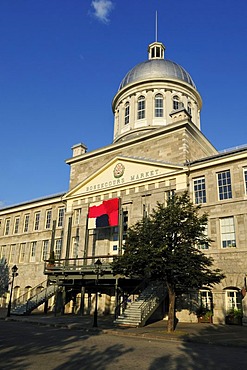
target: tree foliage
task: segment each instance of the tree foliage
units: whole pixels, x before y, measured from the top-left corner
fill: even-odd
[[[4,258],[0,260],[0,297],[8,290],[9,278],[9,271],[7,263],[5,259]]]
[[[184,192],[182,195],[176,195],[167,201],[167,205],[158,203],[151,215],[137,222],[136,224],[129,228],[123,255],[118,257],[112,264],[114,273],[123,274],[126,276],[136,276],[157,281],[163,281],[166,285],[169,293],[170,303],[173,299],[175,304],[175,297],[191,289],[199,289],[204,286],[211,286],[216,283],[219,283],[224,276],[219,269],[213,269],[213,259],[207,256],[197,248],[203,245],[209,245],[210,241],[205,233],[207,225],[207,215],[199,212],[201,206],[195,206],[190,200],[188,193]],[[174,312],[169,312],[174,322]],[[174,310],[173,306],[170,310]],[[174,327],[174,323],[170,327]]]

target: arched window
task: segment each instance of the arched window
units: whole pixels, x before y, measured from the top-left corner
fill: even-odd
[[[128,102],[125,104],[125,124],[129,124],[129,120],[130,106]]]
[[[176,110],[179,108],[179,104],[180,100],[178,96],[174,96],[173,99],[173,109]]]
[[[188,102],[187,110],[190,115],[191,115],[191,102]]]
[[[162,94],[156,94],[155,99],[155,117],[163,117],[163,98]]]
[[[141,119],[145,118],[145,98],[144,96],[140,96],[138,99],[137,115],[137,119]]]

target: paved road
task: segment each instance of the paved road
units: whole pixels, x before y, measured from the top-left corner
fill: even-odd
[[[247,368],[247,348],[235,348],[216,346],[206,344],[188,343],[160,340],[149,340],[141,338],[126,337],[107,334],[86,335],[78,330],[74,330],[46,327],[23,323],[9,322],[0,320],[0,369],[5,370],[14,369],[47,370],[116,370],[120,369],[131,370],[151,370],[166,369],[170,370],[177,369],[181,370],[220,369],[235,369],[242,370]]]

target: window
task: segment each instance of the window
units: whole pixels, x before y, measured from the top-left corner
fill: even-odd
[[[200,244],[198,245],[198,249],[203,250],[209,249],[209,244],[205,242],[204,244]],[[208,225],[205,226],[204,234],[207,238],[208,235]]]
[[[178,96],[174,96],[173,99],[173,108],[174,110],[178,110],[179,108],[179,101],[180,101]]]
[[[163,98],[162,94],[157,94],[155,97],[155,117],[163,117]]]
[[[190,115],[191,115],[192,111],[191,107],[191,103],[189,101],[188,103],[187,110]]]
[[[75,236],[77,237],[74,237],[72,243],[73,243],[72,246],[73,250],[72,248],[72,258],[78,258],[79,246],[79,236]]]
[[[242,169],[244,170],[244,177],[245,191],[246,196],[247,194],[247,168]]]
[[[236,241],[234,223],[234,218],[232,217],[226,217],[228,218],[224,218],[220,219],[221,237],[221,244],[222,248],[232,247],[236,247]]]
[[[173,198],[175,194],[175,189],[173,189],[165,191],[165,202],[167,205],[167,202]]]
[[[9,235],[10,227],[10,219],[6,219],[5,226],[5,235]]]
[[[128,225],[128,211],[126,210],[124,211],[123,212],[123,240],[125,240],[127,235]]]
[[[26,243],[21,243],[20,248],[19,263],[21,263],[25,261],[25,257],[27,249],[27,247]]]
[[[46,213],[46,222],[45,227],[46,229],[50,229],[51,227],[52,214],[52,210],[47,210]]]
[[[37,243],[36,241],[32,242],[31,243],[30,258],[30,262],[35,262],[36,251]]]
[[[7,259],[6,249],[6,245],[2,245],[0,248],[0,260],[3,259]]]
[[[58,211],[58,227],[62,227],[64,222],[64,220],[65,208],[60,208]]]
[[[16,253],[16,244],[12,244],[10,247],[9,263],[13,263],[17,261],[15,261]]]
[[[17,234],[19,230],[20,217],[16,217],[15,219],[14,234]]]
[[[75,225],[79,225],[81,216],[81,209],[76,209],[75,212],[75,220],[74,221]]]
[[[55,259],[60,259],[61,257],[62,243],[62,239],[60,238],[61,239],[57,239],[55,245],[55,249],[54,253],[55,255]]]
[[[26,214],[24,220],[24,227],[23,231],[26,232],[28,232],[29,225],[30,215],[28,214]]]
[[[200,307],[204,308],[208,310],[212,310],[213,307],[212,302],[212,292],[209,290],[200,290],[199,293],[199,303]]]
[[[48,260],[49,256],[49,240],[45,240],[43,241],[42,254],[42,260]]]
[[[241,299],[240,292],[237,290],[233,289],[230,289],[226,290],[226,310],[229,311],[232,309],[241,309]]]
[[[35,213],[35,217],[34,228],[35,231],[39,230],[40,216],[40,212],[36,212],[38,213]]]
[[[206,190],[205,179],[203,176],[202,178],[194,179],[194,198],[195,204],[199,204],[206,203]]]
[[[129,124],[129,117],[130,111],[130,107],[129,103],[126,103],[125,106],[125,124]]]
[[[144,119],[145,117],[145,98],[144,96],[140,96],[138,99],[137,117],[137,119]]]
[[[218,178],[218,184],[219,198],[220,200],[233,198],[232,197],[231,178],[230,174],[230,170],[226,170],[228,171],[224,171],[217,174]]]

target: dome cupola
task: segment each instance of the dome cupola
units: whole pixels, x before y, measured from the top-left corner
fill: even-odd
[[[160,42],[155,41],[148,46],[148,60],[138,64],[127,73],[121,82],[118,91],[113,100],[112,106],[115,118],[114,127],[114,142],[122,140],[127,140],[133,137],[141,135],[147,131],[163,127],[171,123],[171,119],[170,114],[176,110],[183,108],[187,110],[194,124],[200,129],[200,111],[202,104],[201,98],[189,73],[183,67],[176,63],[165,59],[165,46]]]

